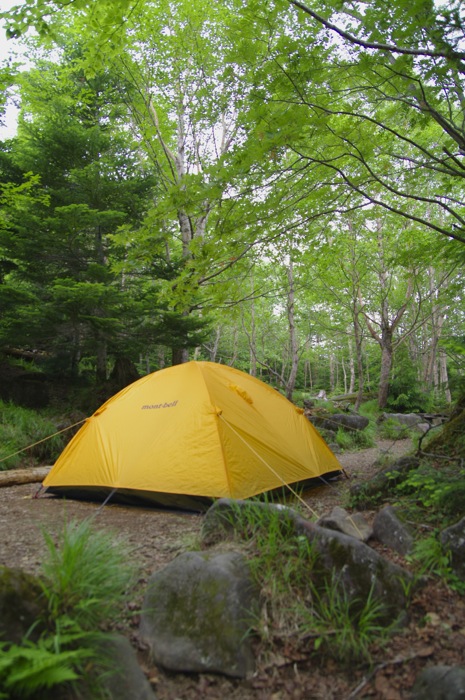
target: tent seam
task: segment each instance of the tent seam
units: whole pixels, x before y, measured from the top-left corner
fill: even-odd
[[[227,463],[226,454],[222,441],[219,435],[219,427],[218,422],[216,422],[217,428],[217,437],[223,459],[223,468],[225,476],[225,480],[227,485],[228,491],[232,498],[232,489],[227,467]],[[205,387],[206,387],[210,403],[216,410],[216,404],[213,403],[210,391],[206,380],[203,371],[203,366],[201,363],[197,363],[197,367],[203,379]],[[222,417],[222,413],[218,413],[215,409],[215,415],[217,419]]]

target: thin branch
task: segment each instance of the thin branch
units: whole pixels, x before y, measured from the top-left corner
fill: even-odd
[[[400,47],[393,44],[383,44],[359,39],[324,18],[298,0],[289,0],[290,4],[303,11],[329,30],[334,32],[351,43],[363,47],[361,48],[380,50],[398,54],[430,57],[461,60],[465,59],[465,53],[461,52],[457,52],[451,49],[446,52],[442,51],[436,51],[425,49],[415,49]]]

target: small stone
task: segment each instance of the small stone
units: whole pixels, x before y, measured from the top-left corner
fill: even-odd
[[[391,506],[386,506],[376,514],[373,525],[373,535],[378,541],[404,556],[412,551],[414,540],[407,526],[403,524],[397,516],[395,509]]]
[[[366,543],[372,535],[373,531],[371,527],[359,512],[351,514],[343,508],[336,505],[328,516],[324,516],[318,520],[317,525],[322,527],[341,532],[358,540]]]

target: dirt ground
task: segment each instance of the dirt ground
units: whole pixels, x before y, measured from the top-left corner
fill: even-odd
[[[167,672],[150,664],[147,652],[138,636],[137,617],[133,618],[132,629],[122,628],[139,651],[142,664],[160,700],[230,700],[347,700],[367,698],[378,700],[408,700],[416,676],[423,667],[436,664],[461,665],[465,654],[465,604],[463,599],[440,584],[430,583],[415,595],[411,606],[409,624],[384,647],[374,651],[373,667],[346,670],[330,659],[318,658],[300,645],[283,641],[273,654],[258,654],[257,670],[253,677],[244,681],[232,680],[210,674],[176,674]],[[179,553],[189,548],[198,537],[203,516],[187,513],[108,504],[102,509],[91,503],[63,500],[46,495],[36,499],[37,483],[0,488],[0,564],[37,573],[43,552],[42,528],[52,533],[59,531],[64,522],[94,516],[96,524],[121,534],[132,546],[135,560],[141,568],[139,587],[141,591],[152,572],[164,566]],[[377,458],[386,454],[398,456],[410,451],[410,441],[389,442],[384,440],[375,448],[338,456],[349,478],[306,491],[305,499],[313,511],[321,515],[329,512],[334,505],[344,505],[350,483],[368,479],[376,470],[374,464]],[[401,558],[376,545],[377,549],[401,565],[406,565]],[[135,590],[132,605],[136,604],[139,593]]]

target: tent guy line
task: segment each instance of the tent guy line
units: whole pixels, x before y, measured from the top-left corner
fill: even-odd
[[[316,517],[318,518],[320,517],[316,511],[288,484],[284,481],[278,473],[257,453],[249,443],[245,440],[224,417],[221,412],[218,412],[218,415],[238,437],[241,440],[245,443],[248,447],[265,465],[281,482],[283,486],[289,490],[300,503]]]
[[[0,463],[1,463],[23,452],[51,439],[56,436],[71,429],[80,425],[88,420],[87,418],[81,420],[39,440],[20,449],[13,453],[6,456],[7,457],[0,458]]]

